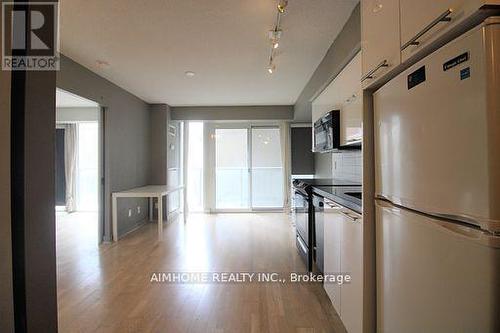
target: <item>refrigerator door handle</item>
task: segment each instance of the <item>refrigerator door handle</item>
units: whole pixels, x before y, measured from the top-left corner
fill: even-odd
[[[455,222],[440,220],[440,217],[413,211],[395,206],[387,202],[376,200],[376,206],[389,211],[393,214],[401,216],[409,213],[427,217],[427,223],[430,223],[446,232],[470,241],[472,241],[485,246],[496,248],[500,248],[500,237],[494,234],[482,230],[476,227],[468,226]]]

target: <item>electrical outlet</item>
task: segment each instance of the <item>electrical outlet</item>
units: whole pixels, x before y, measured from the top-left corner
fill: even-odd
[[[139,206],[137,206],[137,214],[140,214],[141,212],[141,207]]]
[[[132,209],[129,209],[128,212],[128,217],[131,217],[132,215]]]

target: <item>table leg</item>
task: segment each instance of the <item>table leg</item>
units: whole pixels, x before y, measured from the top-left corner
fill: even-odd
[[[153,219],[153,211],[154,205],[153,198],[151,197],[147,198],[149,199],[149,221],[151,222]]]
[[[163,223],[163,205],[162,196],[159,196],[158,199],[158,241],[162,241]]]
[[[112,196],[112,222],[113,236],[113,240],[114,242],[118,241],[117,221],[117,198],[116,196]]]

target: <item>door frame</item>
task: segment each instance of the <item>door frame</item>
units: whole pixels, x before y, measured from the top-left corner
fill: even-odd
[[[105,172],[106,154],[105,147],[106,139],[105,134],[106,112],[107,108],[103,106],[99,105],[98,120],[98,237],[97,244],[99,245],[104,242],[105,232],[105,214],[106,202],[105,198],[106,188],[106,180],[107,178]]]

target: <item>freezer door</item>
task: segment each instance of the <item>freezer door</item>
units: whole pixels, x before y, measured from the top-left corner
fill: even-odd
[[[383,203],[378,203],[376,210],[376,261],[377,283],[377,332],[391,333],[434,332],[500,332],[500,241],[500,237],[494,237],[484,231],[434,219]]]
[[[499,23],[494,21],[477,27],[451,42],[412,67],[385,85],[374,94],[375,129],[376,195],[400,205],[431,214],[440,215],[479,225],[485,230],[500,231],[500,113],[498,100],[500,96],[500,41]]]

